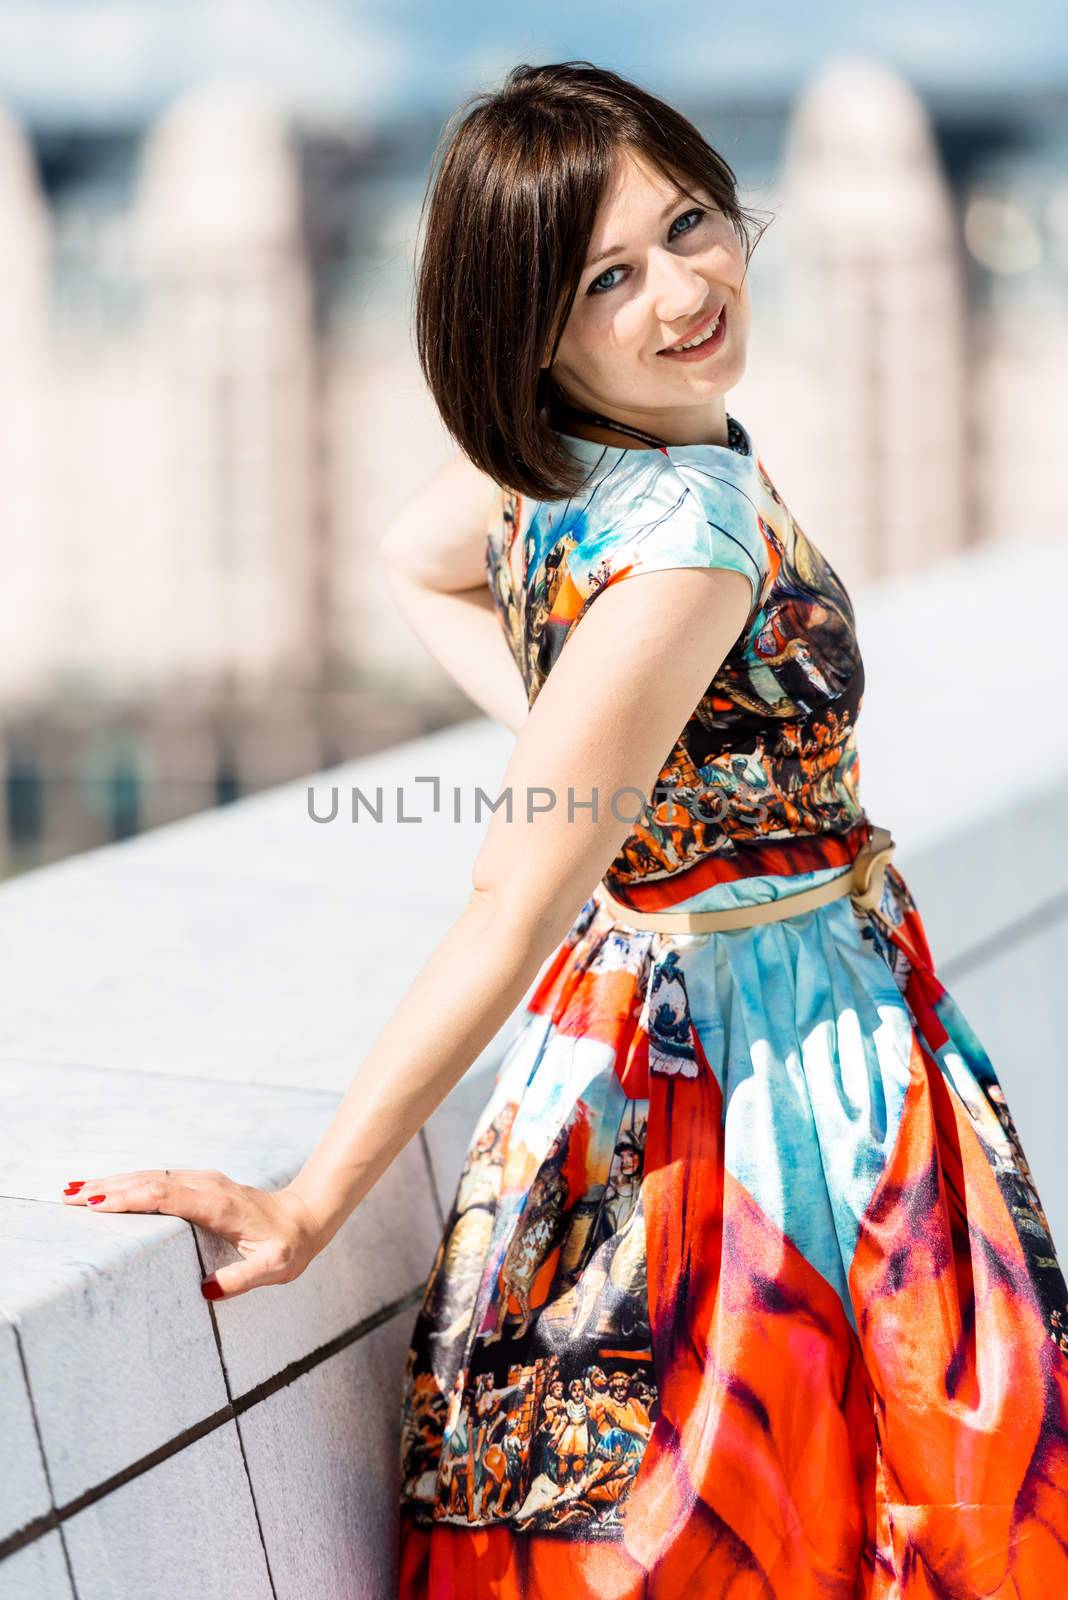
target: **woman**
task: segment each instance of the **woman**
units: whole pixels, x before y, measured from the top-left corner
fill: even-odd
[[[519,732],[503,783],[517,804],[495,811],[473,866],[469,900],[370,1051],[323,1140],[284,1191],[264,1194],[211,1172],[131,1173],[95,1181],[103,1210],[162,1210],[223,1234],[242,1252],[207,1291],[228,1296],[297,1276],[523,1000],[528,1004],[475,1133],[411,1344],[404,1399],[401,1596],[626,1597],[1047,1597],[1068,1591],[1068,1362],[1059,1337],[1068,1298],[1044,1217],[990,1061],[934,970],[920,915],[859,795],[855,729],[865,680],[847,591],[794,520],[725,397],[745,368],[751,245],[731,170],[677,112],[609,72],[569,63],[514,70],[500,93],[479,97],[447,139],[431,197],[416,300],[419,357],[460,453],[414,499],[384,542],[398,598],[430,646],[484,709]]]

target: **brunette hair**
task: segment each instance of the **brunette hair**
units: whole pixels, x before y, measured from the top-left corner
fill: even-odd
[[[540,66],[517,65],[498,91],[474,94],[445,126],[436,148],[419,218],[425,228],[415,283],[415,342],[420,365],[447,430],[470,460],[498,484],[542,500],[565,499],[580,488],[587,471],[569,451],[547,415],[553,385],[549,370],[581,280],[594,222],[619,148],[641,154],[692,198],[691,188],[706,188],[745,246],[747,264],[766,226],[738,203],[735,173],[688,119],[665,103],[609,70],[581,60]]]

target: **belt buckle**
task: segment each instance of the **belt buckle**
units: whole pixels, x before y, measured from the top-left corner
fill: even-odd
[[[853,868],[854,886],[850,893],[855,905],[864,910],[874,910],[882,898],[885,868],[895,847],[893,839],[887,829],[873,826],[872,837],[861,849],[854,859]]]

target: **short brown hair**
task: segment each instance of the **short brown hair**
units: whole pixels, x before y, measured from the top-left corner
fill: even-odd
[[[517,65],[498,91],[474,94],[447,123],[436,148],[419,220],[426,223],[415,284],[415,339],[418,359],[445,426],[468,458],[500,485],[543,500],[566,498],[578,490],[586,474],[547,419],[549,390],[542,358],[551,341],[551,363],[581,280],[595,218],[619,148],[633,149],[693,197],[691,187],[709,191],[745,246],[747,264],[765,226],[738,203],[735,173],[686,117],[618,75],[583,60],[541,66]]]

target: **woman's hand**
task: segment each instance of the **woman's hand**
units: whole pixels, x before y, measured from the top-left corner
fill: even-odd
[[[230,1298],[256,1287],[289,1282],[298,1277],[328,1240],[304,1200],[290,1187],[271,1192],[236,1182],[219,1171],[159,1169],[116,1174],[72,1183],[65,1192],[65,1202],[103,1212],[143,1212],[178,1216],[223,1237],[245,1258],[222,1267],[201,1283],[201,1291],[208,1299]]]

